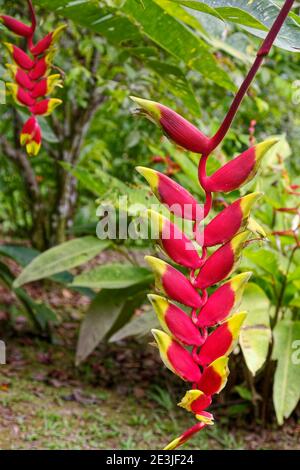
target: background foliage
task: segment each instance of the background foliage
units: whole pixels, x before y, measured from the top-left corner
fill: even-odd
[[[68,28],[60,43],[56,63],[64,75],[64,90],[58,94],[65,104],[51,118],[41,122],[46,143],[40,155],[28,161],[19,148],[17,135],[25,116],[21,109],[15,109],[10,101],[0,107],[0,219],[3,242],[0,246],[0,279],[17,297],[24,312],[29,316],[35,329],[51,338],[51,326],[60,321],[55,312],[47,305],[32,299],[23,285],[42,279],[60,284],[87,296],[91,300],[80,329],[76,358],[78,365],[103,341],[115,342],[134,335],[145,336],[156,320],[144,297],[154,279],[143,263],[141,255],[154,249],[147,241],[116,240],[110,243],[96,239],[97,206],[104,201],[117,207],[119,218],[126,209],[118,206],[118,195],[127,195],[129,204],[150,204],[152,200],[134,169],[136,165],[149,165],[174,177],[202,200],[203,195],[197,181],[197,156],[183,152],[161,137],[159,131],[146,121],[134,119],[130,114],[132,107],[129,98],[131,94],[160,101],[178,111],[209,135],[214,132],[231,102],[232,97],[253,59],[260,42],[277,13],[280,2],[261,0],[252,2],[163,0],[121,0],[72,2],[55,0],[36,0],[41,31],[48,32],[60,22],[67,22]],[[280,143],[268,156],[263,173],[247,190],[262,190],[266,195],[254,215],[267,231],[269,241],[258,247],[249,244],[240,270],[253,270],[253,275],[242,306],[251,312],[241,336],[240,346],[247,368],[235,361],[236,375],[226,398],[235,390],[246,401],[240,409],[246,415],[255,410],[255,417],[265,422],[273,420],[274,408],[279,425],[293,412],[300,398],[299,365],[292,362],[293,344],[300,339],[299,294],[300,279],[299,248],[295,240],[299,227],[299,194],[291,187],[299,184],[299,66],[300,24],[297,5],[280,34],[276,44],[252,87],[224,143],[209,162],[209,173],[248,146],[253,139],[260,141],[270,135],[281,135]],[[107,250],[123,257],[116,261],[108,255],[105,263],[85,267],[83,271],[73,270]],[[11,15],[24,16],[23,2],[0,1],[0,7]],[[17,279],[7,263],[11,258],[24,269]],[[137,214],[131,207],[128,213],[128,222],[132,221]],[[4,68],[0,65],[1,79],[6,80]],[[214,208],[216,212],[222,207],[222,199]],[[231,194],[232,201],[239,196],[239,191]],[[9,34],[1,28],[1,35],[9,38]],[[273,388],[273,405],[269,400]],[[291,213],[281,208],[294,208]]]

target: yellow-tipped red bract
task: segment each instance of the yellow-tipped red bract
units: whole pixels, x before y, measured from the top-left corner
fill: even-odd
[[[139,106],[140,112],[150,119],[152,121],[160,126],[166,135],[168,137],[178,145],[187,150],[202,154],[207,150],[209,143],[209,139],[191,123],[169,108],[161,104],[156,102],[135,97],[130,98]]]
[[[202,304],[201,298],[198,292],[193,287],[187,278],[179,271],[164,261],[158,258],[150,256],[146,256],[145,259],[154,272],[156,288],[161,291],[170,298],[178,302],[194,308],[200,308]]]
[[[198,388],[205,394],[209,396],[219,393],[223,389],[226,384],[229,373],[228,364],[228,357],[222,356],[217,359],[205,368],[198,384]]]
[[[47,77],[37,82],[34,86],[31,91],[31,96],[35,99],[40,98],[44,96],[46,96],[50,94],[54,91],[55,87],[62,87],[62,82],[61,77],[59,74],[55,74]]]
[[[28,90],[32,90],[35,84],[29,77],[27,73],[22,69],[16,65],[14,64],[6,64],[6,67],[10,73],[15,83],[23,88]]]
[[[208,407],[209,407],[212,401],[211,396],[208,396],[204,394],[201,390],[197,389],[193,389],[187,391],[182,399],[177,405],[181,407],[192,413],[197,414],[201,413],[204,410]]]
[[[27,91],[18,85],[14,83],[6,83],[6,87],[8,91],[12,96],[15,102],[20,105],[26,107],[30,107],[34,105],[35,104],[35,100],[31,97],[30,92]]]
[[[161,358],[167,368],[184,380],[197,383],[201,377],[201,373],[198,365],[194,361],[189,351],[188,351],[170,336],[161,330],[153,329],[151,331],[155,339],[158,346]]]
[[[21,146],[26,146],[27,153],[31,156],[36,156],[39,152],[41,145],[42,136],[41,135],[41,130],[37,120],[34,116],[31,116],[25,123],[22,129],[20,137],[20,142]]]
[[[21,49],[13,44],[4,42],[3,44],[6,46],[15,64],[26,70],[30,70],[32,69],[34,65],[34,61]]]
[[[203,344],[203,340],[199,330],[194,324],[189,316],[184,311],[174,304],[170,302],[165,298],[154,294],[149,294],[148,297],[155,311],[159,321],[164,331],[182,343],[187,345],[200,346]]]
[[[203,206],[184,188],[175,181],[164,174],[149,168],[139,166],[136,169],[148,182],[153,192],[160,202],[166,206],[168,210],[177,216],[188,220],[201,221],[203,218]]]
[[[30,49],[32,54],[35,56],[38,56],[42,54],[53,47],[60,37],[63,31],[66,27],[66,25],[60,25],[56,30],[48,34],[35,45]]]
[[[52,65],[52,61],[56,51],[54,50],[50,50],[47,54],[43,56],[39,59],[35,61],[35,63],[34,67],[30,71],[28,75],[31,80],[38,80],[44,77],[49,75],[51,70]]]
[[[196,269],[201,266],[202,262],[197,250],[192,241],[174,224],[168,219],[157,212],[148,209],[148,213],[153,231],[153,227],[156,231],[155,236],[158,236],[161,247],[174,262],[192,269]]]
[[[242,250],[250,232],[249,231],[245,231],[235,236],[231,241],[230,241],[223,245],[210,256],[204,264],[197,277],[195,284],[197,288],[204,289],[217,283],[227,278],[234,269],[241,256]]]
[[[212,246],[225,243],[233,238],[238,233],[244,230],[247,226],[251,208],[262,195],[262,193],[256,192],[247,195],[237,200],[223,210],[205,227],[204,234],[204,246]]]
[[[164,449],[165,450],[173,450],[184,444],[186,442],[207,425],[203,422],[199,422],[193,426],[186,431],[177,438],[170,442]]]
[[[234,307],[238,306],[240,302],[246,285],[252,273],[250,272],[245,272],[235,276],[224,283],[212,293],[203,307],[198,317],[197,324],[198,328],[205,328],[213,326],[225,320],[229,315]]]
[[[49,98],[37,102],[32,106],[30,108],[31,113],[35,115],[47,116],[51,114],[57,106],[59,106],[62,102],[62,100],[54,98]]]
[[[235,314],[225,322],[215,329],[208,337],[202,347],[199,356],[198,355],[199,362],[203,367],[211,363],[219,357],[222,356],[227,356],[231,352],[235,342],[239,334],[240,329],[247,315],[246,311]]]
[[[212,192],[229,192],[237,189],[252,179],[256,174],[261,164],[263,158],[270,149],[278,142],[278,138],[270,138],[263,142],[258,144],[255,146],[250,148],[237,157],[227,163],[219,169],[211,176],[204,178],[203,182],[205,190]]]

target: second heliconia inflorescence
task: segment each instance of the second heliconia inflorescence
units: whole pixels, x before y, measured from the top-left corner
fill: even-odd
[[[49,97],[53,92],[56,87],[62,87],[61,75],[58,73],[51,75],[52,63],[56,51],[55,45],[66,25],[61,25],[54,31],[49,33],[35,44],[34,39],[36,32],[36,20],[32,3],[28,1],[32,17],[31,25],[28,25],[10,16],[0,14],[0,21],[9,31],[26,40],[26,43],[28,51],[8,42],[4,42],[13,63],[7,63],[6,67],[12,79],[12,82],[7,82],[6,87],[8,92],[13,98],[18,105],[24,107],[28,110],[29,116],[23,126],[20,137],[21,146],[25,146],[28,154],[34,156],[38,154],[40,150],[42,142],[42,134],[40,125],[38,121],[38,116],[47,116],[52,113],[55,108],[63,102],[59,99]]]

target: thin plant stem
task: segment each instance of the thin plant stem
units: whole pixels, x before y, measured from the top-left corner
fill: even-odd
[[[257,73],[264,59],[269,53],[272,46],[281,28],[293,5],[294,0],[286,0],[276,19],[261,46],[258,52],[255,60],[247,75],[239,89],[219,129],[210,141],[210,152],[212,152],[222,141],[226,135],[238,110],[241,103],[249,87]]]

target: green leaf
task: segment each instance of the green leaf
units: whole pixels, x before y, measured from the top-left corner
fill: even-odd
[[[116,342],[124,339],[130,337],[136,336],[141,337],[145,336],[150,333],[151,329],[159,327],[159,323],[156,316],[152,310],[149,311],[138,316],[134,316],[132,320],[122,328],[110,337],[109,342]]]
[[[111,42],[118,45],[125,42],[130,41],[140,44],[146,39],[151,41],[175,58],[185,64],[191,69],[199,72],[220,86],[234,92],[235,86],[230,77],[219,65],[206,43],[180,21],[166,12],[167,11],[152,0],[144,0],[140,2],[133,0],[127,0],[122,7],[116,9],[102,8],[93,0],[88,1],[72,2],[68,0],[36,0],[38,4],[72,20],[76,23],[81,25],[104,36]]]
[[[150,283],[153,279],[153,275],[148,269],[136,266],[115,263],[96,267],[96,268],[81,274],[74,278],[72,285],[88,287],[94,289],[98,289],[102,288],[107,289],[122,289],[146,281]]]
[[[187,107],[193,114],[200,116],[201,110],[195,96],[195,93],[190,82],[188,81],[184,72],[180,68],[165,62],[161,62],[157,60],[147,60],[145,64],[158,74],[157,75],[164,80],[164,82],[168,85],[169,89],[176,97],[180,98]]]
[[[80,238],[71,240],[46,251],[37,257],[26,267],[15,281],[14,286],[15,288],[27,283],[52,276],[54,274],[62,272],[80,265],[88,261],[94,257],[109,246],[110,242],[99,240],[97,238],[90,236]]]
[[[34,258],[40,254],[40,252],[34,249],[22,246],[14,245],[0,245],[0,255],[6,256],[7,257],[13,260],[21,266],[23,267],[30,263]]]
[[[174,0],[176,2],[198,11],[209,14],[223,20],[240,25],[244,29],[252,34],[261,38],[264,38],[277,17],[281,7],[276,5],[272,0],[258,0],[254,1],[236,0]],[[300,34],[300,30],[299,17],[294,13],[290,13],[280,31],[274,44],[283,49],[296,52],[299,52]]]
[[[226,73],[218,64],[205,42],[175,18],[167,13],[165,9],[161,7],[152,0],[145,0],[140,4],[134,0],[127,0],[122,9],[128,16],[128,17],[146,36],[179,60],[182,60],[190,68],[199,72],[219,85],[227,89],[234,91],[235,87],[232,81]]]
[[[245,310],[249,313],[240,332],[240,344],[247,366],[253,375],[262,367],[266,360],[272,333],[270,328],[269,315],[270,304],[269,300],[261,288],[259,288],[256,284],[250,283],[246,287],[242,303],[239,310]]]
[[[262,270],[275,277],[278,270],[278,262],[276,253],[273,251],[261,248],[261,247],[257,248],[249,247],[244,252],[244,257],[251,261],[254,265],[258,267]]]
[[[130,319],[134,312],[135,308],[141,304],[145,296],[144,286],[135,286],[125,290],[123,289],[103,289],[95,298],[91,304],[81,325],[76,354],[76,366],[85,360],[103,339],[108,337],[124,326],[125,323]]]
[[[40,254],[40,252],[32,248],[16,245],[0,245],[0,254],[16,261],[19,265],[23,267],[27,266],[30,262]],[[73,275],[69,272],[65,271],[58,274],[51,276],[50,279],[58,283],[65,284],[70,284],[73,280]],[[71,289],[89,297],[92,298],[95,296],[94,292],[89,289],[79,288],[70,286]]]
[[[20,303],[23,307],[27,315],[35,326],[40,330],[45,330],[49,322],[55,322],[57,319],[55,312],[51,309],[44,303],[37,302],[30,297],[24,290],[20,288],[14,289],[13,287],[14,275],[10,270],[5,264],[0,262],[0,280],[7,287],[12,290],[15,294]]]
[[[300,356],[299,352],[300,346],[300,321],[282,320],[276,326],[274,330],[274,346],[272,358],[278,361],[274,379],[273,394],[273,399],[278,423],[282,425],[285,418],[288,418],[298,403],[300,398],[300,375],[299,371],[300,365]]]
[[[57,319],[56,313],[45,304],[34,300],[22,289],[16,289],[16,293],[19,299],[26,306],[27,310],[30,310],[38,323],[41,329],[45,330],[49,323],[50,322],[55,322]]]

